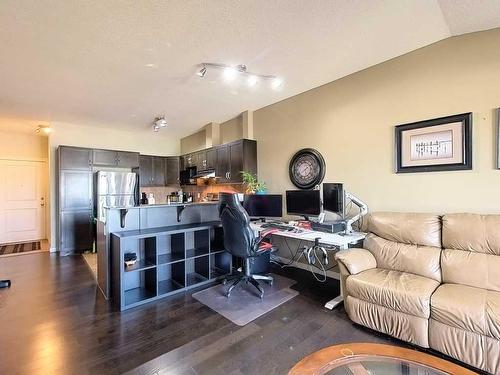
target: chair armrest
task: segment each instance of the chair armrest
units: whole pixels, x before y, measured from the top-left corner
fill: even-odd
[[[357,274],[366,270],[376,268],[377,266],[376,260],[372,253],[365,249],[355,248],[351,248],[353,249],[343,250],[336,253],[335,258],[338,262],[342,263],[349,272],[351,274]]]

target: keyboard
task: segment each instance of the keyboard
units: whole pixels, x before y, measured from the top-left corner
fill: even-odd
[[[277,229],[287,231],[293,231],[295,228],[292,226],[284,224],[274,223],[265,223],[261,225],[261,228],[266,228]]]

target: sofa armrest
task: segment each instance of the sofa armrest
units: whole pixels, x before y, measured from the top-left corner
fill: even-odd
[[[348,270],[350,274],[357,274],[366,270],[376,268],[377,266],[376,260],[372,253],[367,250],[358,248],[352,248],[347,250],[343,250],[336,253],[335,258],[340,263]]]

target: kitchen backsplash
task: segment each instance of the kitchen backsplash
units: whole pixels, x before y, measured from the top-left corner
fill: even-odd
[[[141,187],[140,189],[141,193],[145,192],[148,197],[150,193],[152,193],[155,199],[155,203],[158,204],[162,204],[167,203],[167,196],[174,192],[175,192],[181,189],[177,188],[176,188],[172,186],[168,186],[164,187]]]
[[[188,185],[183,187],[183,191],[186,193],[192,193],[195,201],[202,201],[206,198],[207,194],[211,194],[225,192],[244,193],[245,189],[243,185],[239,184],[227,184],[213,183],[210,179],[208,184]]]
[[[192,193],[195,202],[202,201],[206,198],[207,194],[211,194],[223,192],[245,193],[245,189],[243,185],[239,184],[216,184],[209,180],[208,182],[201,180],[199,185],[187,185],[182,187],[183,193]],[[171,186],[165,187],[143,187],[139,190],[147,195],[152,193],[155,199],[155,204],[162,204],[167,202],[167,196],[174,192],[178,191],[181,189]]]

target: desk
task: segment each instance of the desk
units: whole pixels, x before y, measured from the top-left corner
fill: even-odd
[[[272,236],[280,236],[310,242],[314,242],[316,238],[320,238],[319,243],[325,245],[332,246],[340,250],[348,249],[350,244],[354,244],[365,238],[366,234],[361,232],[354,232],[348,235],[344,236],[338,234],[328,233],[310,230],[305,230],[301,233],[296,233],[289,231],[280,231],[272,233]],[[341,294],[325,304],[325,307],[331,310],[344,300]],[[253,231],[257,234],[264,230],[272,229],[270,228],[262,228],[263,223],[257,222],[253,222],[250,224]],[[340,275],[337,274],[334,278],[340,281]]]

